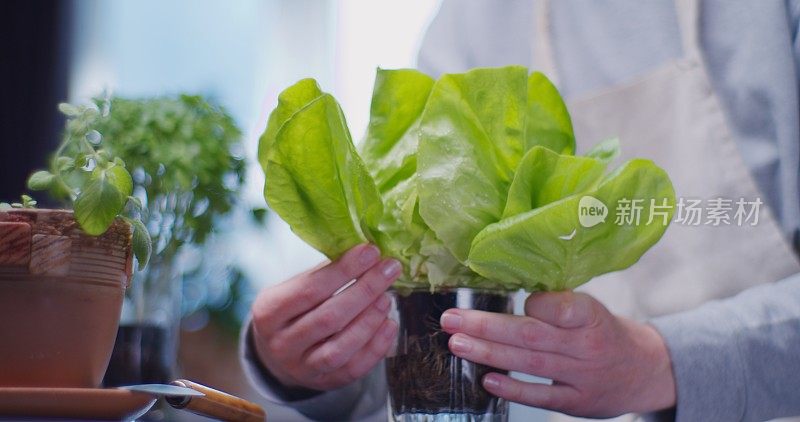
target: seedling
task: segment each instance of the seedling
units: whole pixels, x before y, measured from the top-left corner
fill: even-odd
[[[58,108],[68,118],[62,142],[50,160],[48,169],[37,171],[30,176],[27,182],[28,188],[33,191],[45,191],[55,199],[61,201],[74,210],[75,218],[83,231],[92,236],[98,236],[106,232],[116,218],[121,218],[133,227],[132,247],[140,268],[146,266],[152,251],[152,244],[150,236],[140,217],[142,206],[141,200],[133,196],[133,181],[124,161],[104,147],[102,136],[94,127],[100,119],[108,115],[108,107],[99,108],[94,105],[74,105],[63,103]],[[36,201],[24,194],[21,203],[14,203],[9,207],[28,208],[36,206]]]

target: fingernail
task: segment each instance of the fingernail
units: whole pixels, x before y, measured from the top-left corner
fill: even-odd
[[[360,263],[365,266],[369,266],[373,264],[378,260],[380,256],[380,252],[378,248],[373,245],[368,245],[360,252],[359,259]]]
[[[461,336],[456,335],[456,336],[451,337],[450,346],[453,351],[462,352],[467,352],[471,349],[472,345],[470,341],[465,338]]]
[[[500,381],[495,374],[490,373],[485,376],[484,375],[483,382],[484,388],[489,389],[495,389],[495,390],[499,389],[500,385]]]
[[[402,269],[401,264],[397,260],[391,259],[386,261],[382,265],[381,272],[385,279],[392,279],[399,275]]]
[[[388,310],[390,305],[390,299],[385,293],[381,295],[381,296],[377,301],[375,307],[380,311],[384,312]]]
[[[456,313],[447,312],[442,314],[440,321],[442,328],[446,329],[455,330],[460,328],[462,323],[462,317]]]

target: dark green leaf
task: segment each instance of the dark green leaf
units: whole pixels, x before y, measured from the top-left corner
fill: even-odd
[[[250,210],[252,218],[257,224],[261,225],[265,224],[267,216],[267,209],[265,208],[255,208]]]

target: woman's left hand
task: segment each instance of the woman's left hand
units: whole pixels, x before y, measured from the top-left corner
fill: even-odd
[[[586,294],[570,292],[533,293],[525,302],[525,316],[506,315],[472,310],[450,309],[440,318],[443,329],[452,335],[448,344],[453,354],[468,360],[501,369],[525,373],[554,380],[552,385],[523,382],[499,373],[486,374],[482,385],[492,394],[511,401],[579,416],[609,417],[632,412],[641,413],[674,407],[676,401],[675,384],[667,349],[659,333],[651,326],[613,315],[597,300]]]

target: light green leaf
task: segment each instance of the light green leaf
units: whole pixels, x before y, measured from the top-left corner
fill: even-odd
[[[525,128],[527,69],[518,65],[495,69],[478,69],[462,74],[443,75],[434,86],[422,117],[418,157],[418,177],[420,213],[425,221],[456,257],[463,262],[467,257],[472,239],[485,226],[499,220],[506,202],[506,195],[516,167],[524,152],[523,132]]]
[[[421,260],[420,269],[420,273],[424,275],[432,288],[441,287],[479,287],[484,279],[461,263],[435,234],[432,230],[428,229],[423,234],[419,251],[419,255]]]
[[[373,229],[377,226],[382,214],[382,204],[375,184],[355,150],[339,106],[330,95],[324,94],[293,114],[275,133],[275,138],[271,145],[262,146],[266,178],[265,195],[270,207],[286,221],[297,235],[332,259],[336,258],[356,244],[374,239]],[[269,142],[269,135],[274,129],[269,126],[261,142]],[[274,119],[273,123],[278,124],[281,119]]]
[[[148,264],[152,251],[152,239],[146,227],[140,219],[127,219],[132,226],[133,230],[132,245],[132,249],[137,260],[138,264],[138,269],[141,270]]]
[[[464,286],[512,289],[569,289],[598,274],[629,266],[660,237],[667,225],[648,222],[634,229],[608,223],[578,227],[578,205],[583,195],[592,195],[598,201],[618,201],[628,196],[642,200],[663,199],[673,205],[674,195],[668,177],[648,160],[633,161],[603,180],[606,165],[617,155],[618,146],[610,141],[595,148],[588,157],[574,157],[575,141],[569,114],[556,88],[540,72],[529,75],[524,67],[476,69],[462,74],[443,75],[437,82],[414,70],[378,71],[372,101],[370,122],[362,149],[363,163],[355,151],[338,104],[311,80],[302,81],[283,92],[259,145],[259,159],[266,173],[265,195],[270,206],[307,242],[333,259],[355,244],[369,240],[379,245],[384,254],[397,258],[405,265],[404,275],[395,283],[399,286]]]
[[[508,289],[523,287],[527,290],[558,290],[574,288],[600,274],[623,269],[635,263],[662,235],[671,219],[675,200],[672,184],[664,171],[648,160],[637,159],[629,161],[606,178],[595,190],[572,196],[506,219],[486,227],[474,240],[468,261],[470,268],[485,277],[501,283]],[[608,213],[605,221],[590,227],[584,227],[579,222],[579,202],[586,194],[607,205]],[[640,199],[642,209],[639,224],[617,224],[616,218],[624,213],[617,205],[624,199]],[[651,199],[659,206],[664,200],[668,206],[666,224],[660,216],[648,221],[651,210]]]
[[[76,219],[83,230],[90,235],[97,236],[104,233],[123,209],[128,197],[132,191],[132,180],[130,174],[123,168],[113,164],[107,167],[97,167],[92,171],[91,176],[74,202],[74,210]]]
[[[30,176],[27,182],[27,188],[36,191],[41,191],[49,189],[55,181],[55,176],[47,171],[37,171]]]
[[[58,171],[65,172],[71,170],[75,168],[75,160],[70,157],[61,156],[56,158],[56,164]]]
[[[536,146],[527,152],[521,161],[509,190],[508,196],[503,216],[505,218],[535,209],[577,193],[583,192],[593,187],[602,177],[606,167],[604,163],[598,160],[591,158],[558,154],[544,147]]]
[[[66,103],[59,103],[58,106],[59,111],[66,116],[71,117],[72,117],[76,116],[80,114],[80,110],[79,107]]]
[[[323,94],[317,83],[314,79],[307,78],[299,81],[285,90],[279,95],[278,104],[269,117],[267,127],[259,140],[258,155],[258,159],[262,167],[266,167],[268,159],[268,154],[276,139],[276,135],[282,126],[297,112],[319,97]]]
[[[575,150],[575,141],[573,129],[569,113],[561,96],[555,87],[546,76],[539,72],[533,72],[528,79],[527,92],[528,107],[527,112],[525,134],[526,143],[528,148],[538,144],[561,154],[573,154]]]
[[[22,196],[21,194],[22,203],[22,207],[25,208],[35,208],[38,202],[31,197],[31,196],[24,194]]]
[[[419,253],[419,243],[423,232],[428,229],[419,216],[417,208],[416,157],[419,135],[418,131],[421,114],[433,84],[433,79],[415,70],[382,70],[377,71],[371,106],[370,119],[366,137],[361,146],[361,156],[374,178],[379,191],[383,195],[384,211],[376,236],[376,242],[385,253],[395,257],[405,264],[406,276],[410,279],[419,275],[411,265],[411,258]]]
[[[421,219],[415,218],[415,209],[417,201],[416,179],[413,177],[402,181],[390,188],[383,196],[383,215],[378,225],[378,229],[375,234],[377,243],[384,252],[395,257],[408,264],[410,256],[418,252],[418,245],[422,232],[428,228]],[[413,274],[408,274],[410,278]]]
[[[370,170],[381,193],[384,193],[400,182],[408,179],[416,170],[416,154],[419,136],[418,132],[421,115],[434,82],[432,78],[418,71],[406,69],[396,70],[386,70],[378,69],[376,76],[370,111],[370,119],[367,133],[360,152],[365,163]]]
[[[611,138],[599,143],[586,154],[586,156],[594,158],[608,164],[614,161],[620,154],[620,146],[618,138]]]
[[[5,211],[9,210],[13,208],[12,205],[6,202],[0,202],[0,211]]]

